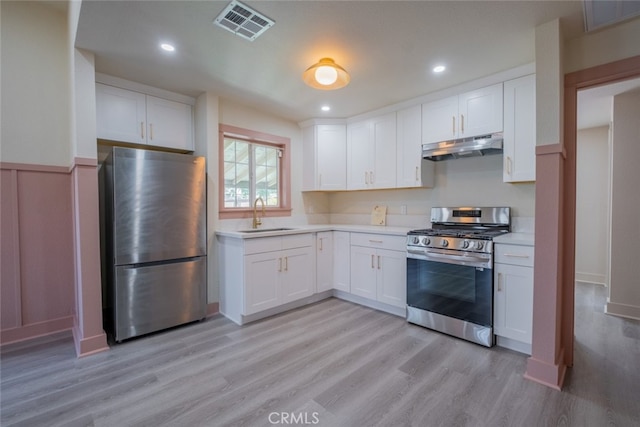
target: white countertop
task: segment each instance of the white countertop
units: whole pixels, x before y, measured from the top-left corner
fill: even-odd
[[[281,227],[286,229],[275,229],[271,232],[269,228],[266,228],[262,231],[253,232],[252,230],[247,230],[251,232],[243,232],[239,230],[220,230],[216,231],[216,235],[221,236],[242,239],[246,239],[286,235],[327,231],[341,231],[380,234],[395,235],[405,236],[413,228],[407,227],[378,226],[372,225],[336,224],[321,224],[319,225],[300,225],[288,227]]]
[[[535,234],[531,233],[512,232],[495,237],[493,240],[494,243],[503,244],[508,244],[526,246],[534,246],[535,240]]]

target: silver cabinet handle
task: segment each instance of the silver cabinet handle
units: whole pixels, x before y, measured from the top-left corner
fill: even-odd
[[[288,271],[288,257],[284,257],[284,271]]]
[[[369,242],[372,243],[380,243],[380,244],[384,242],[381,240],[377,240],[369,239]]]
[[[507,156],[506,160],[506,164],[507,174],[511,175],[512,173],[512,161],[510,156]]]
[[[368,177],[368,172],[365,171],[364,173],[365,175],[365,184],[367,185],[369,184]]]
[[[282,270],[282,258],[279,258],[278,260],[279,264],[278,268],[278,272],[281,272]]]
[[[372,253],[371,258],[371,268],[375,268],[374,265],[374,256]]]
[[[370,184],[374,184],[374,172],[372,171],[370,171]]]
[[[461,114],[461,133],[464,133],[464,115]]]
[[[322,187],[322,174],[319,174],[319,181],[318,186],[321,187]]]
[[[418,181],[419,181],[419,168],[420,167],[416,166],[415,171],[415,180]]]
[[[498,273],[498,280],[497,287],[499,292],[502,291],[502,273]]]
[[[323,238],[319,238],[318,241],[319,239],[319,250],[322,251],[323,249]]]
[[[452,133],[454,136],[456,132],[455,120],[455,116],[452,116]]]
[[[378,254],[377,259],[377,268],[380,269],[381,269],[380,257]]]
[[[507,257],[518,258],[522,258],[526,259],[529,258],[529,255],[523,254],[513,254],[505,253],[504,256]]]
[[[142,122],[140,123],[141,139],[144,139],[144,122]]]
[[[152,123],[149,125],[150,129],[149,134],[150,140],[153,140],[153,125]]]

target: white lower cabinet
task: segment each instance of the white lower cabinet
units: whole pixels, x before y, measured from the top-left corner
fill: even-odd
[[[404,237],[369,234],[351,233],[351,294],[401,308],[406,308],[406,255],[405,251],[406,245]]]
[[[287,236],[246,239],[221,238],[219,247],[220,289],[220,311],[239,325],[256,318],[248,317],[314,295],[316,287],[316,252],[313,244],[314,240],[314,233],[306,233]]]
[[[495,244],[494,283],[494,331],[498,339],[499,345],[530,354],[532,339],[533,305],[533,246],[528,246],[501,244]]]
[[[333,255],[334,251],[333,244],[333,236],[334,232],[330,231],[326,232],[318,232],[316,238],[316,290],[318,293],[327,291],[333,289],[334,283],[334,259]]]
[[[343,231],[333,231],[333,289],[349,293],[351,288],[350,283],[351,260],[350,258],[350,233]]]

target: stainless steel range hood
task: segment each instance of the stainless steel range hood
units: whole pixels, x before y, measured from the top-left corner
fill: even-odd
[[[469,138],[425,144],[422,145],[422,157],[427,160],[438,161],[459,158],[482,156],[502,153],[503,149],[503,137],[502,133],[495,133],[486,135]]]

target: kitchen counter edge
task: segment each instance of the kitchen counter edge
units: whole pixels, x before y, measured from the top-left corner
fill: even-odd
[[[510,233],[504,234],[493,239],[494,244],[506,244],[526,246],[535,246],[535,235],[532,233],[528,233],[514,232]]]
[[[288,230],[280,230],[260,232],[246,232],[230,230],[218,230],[214,233],[219,236],[241,239],[248,239],[268,237],[291,235],[295,234],[312,233],[327,231],[339,231],[378,234],[405,236],[408,232],[415,228],[407,227],[381,226],[369,225],[333,224],[326,224],[324,225],[309,225],[293,226]]]

